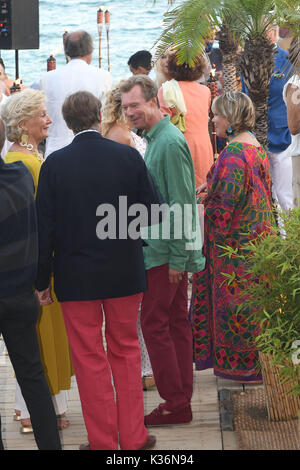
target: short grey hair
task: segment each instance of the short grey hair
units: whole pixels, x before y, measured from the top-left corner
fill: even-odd
[[[141,87],[142,92],[145,99],[147,101],[151,100],[153,98],[157,97],[158,91],[157,85],[146,75],[134,75],[129,78],[121,85],[120,89],[121,93],[128,93],[133,87],[137,85]]]
[[[237,133],[249,130],[250,131],[254,130],[255,120],[255,111],[254,106],[250,98],[245,94],[241,92],[224,92],[223,94],[215,98],[212,104],[212,112],[216,115],[224,116],[228,121],[231,126],[233,131]]]
[[[11,96],[9,98],[2,106],[0,116],[4,124],[7,139],[12,142],[20,142],[23,131],[19,124],[24,120],[28,120],[37,115],[41,106],[45,104],[46,100],[46,95],[41,91],[30,88],[26,88],[20,92],[17,92]]]
[[[93,41],[91,35],[85,31],[80,30],[71,33],[66,36],[64,43],[65,54],[71,58],[76,57],[83,57],[92,53],[93,51]]]

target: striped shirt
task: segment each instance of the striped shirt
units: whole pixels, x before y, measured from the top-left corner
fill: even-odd
[[[16,294],[20,294],[33,289],[36,273],[38,251],[37,234],[37,223],[34,196],[34,184],[30,173],[22,162],[17,162],[6,165],[0,157],[0,298],[12,296]]]

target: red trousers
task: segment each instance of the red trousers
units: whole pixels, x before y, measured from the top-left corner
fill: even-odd
[[[71,351],[89,443],[92,450],[117,450],[119,436],[120,448],[126,450],[137,450],[145,444],[148,434],[144,424],[144,412],[140,351],[137,330],[137,322],[138,310],[142,297],[142,293],[132,296],[110,299],[91,301],[62,302],[61,304]],[[104,348],[102,335],[103,311],[105,316],[105,334],[107,346],[107,353]],[[115,399],[114,387],[116,392]]]
[[[149,355],[155,380],[159,394],[165,401],[165,407],[170,411],[176,411],[190,405],[193,389],[193,345],[191,325],[188,318],[187,277],[186,272],[181,282],[177,284],[169,282],[169,266],[167,264],[147,270],[148,289],[144,294],[141,313],[141,322],[143,335]]]

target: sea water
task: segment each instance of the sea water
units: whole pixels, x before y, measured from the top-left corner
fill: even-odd
[[[155,54],[154,44],[162,32],[163,24],[163,14],[168,10],[168,0],[159,0],[154,4],[153,0],[64,0],[39,0],[40,46],[38,50],[19,50],[19,75],[25,85],[39,82],[41,75],[47,71],[47,59],[53,52],[56,59],[56,68],[62,66],[66,63],[63,48],[62,36],[66,30],[70,32],[80,29],[86,30],[93,37],[94,43],[93,65],[98,66],[99,62],[99,46],[97,22],[97,11],[101,5],[103,10],[109,9],[111,18],[109,35],[111,72],[114,82],[131,75],[127,63],[130,56],[139,50],[145,49]],[[5,64],[7,75],[15,79],[15,52],[11,50],[1,50],[1,56]],[[102,68],[108,69],[107,39],[105,25],[102,32]]]

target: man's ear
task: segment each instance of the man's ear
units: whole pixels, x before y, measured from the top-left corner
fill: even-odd
[[[101,124],[102,120],[102,115],[101,111],[99,111],[98,118],[99,123]]]

